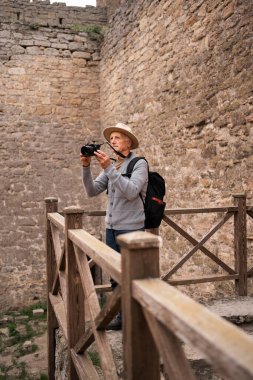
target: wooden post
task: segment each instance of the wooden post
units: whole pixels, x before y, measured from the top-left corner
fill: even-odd
[[[84,294],[77,266],[73,244],[68,237],[68,230],[73,229],[82,229],[82,222],[83,210],[76,207],[69,207],[64,209],[65,221],[65,238],[66,260],[67,291],[67,319],[68,341],[68,380],[74,380],[78,379],[78,375],[75,369],[75,367],[71,358],[71,350],[76,344],[85,331],[85,317],[84,298]]]
[[[45,210],[46,232],[46,259],[47,281],[47,345],[48,367],[48,379],[51,380],[55,379],[55,348],[56,344],[55,335],[55,330],[58,326],[58,323],[55,314],[49,298],[49,293],[51,293],[56,269],[56,262],[54,254],[54,249],[51,231],[50,221],[48,220],[47,215],[49,213],[58,211],[58,200],[55,198],[45,198]]]
[[[122,301],[123,323],[123,348],[125,379],[130,380],[150,379],[155,380],[160,379],[159,356],[157,349],[140,305],[132,297],[132,280],[146,278],[159,278],[159,249],[161,238],[146,232],[133,232],[119,236],[117,240],[121,247],[122,263]]]
[[[247,296],[247,239],[246,216],[247,211],[246,208],[246,194],[240,194],[238,195],[234,195],[234,203],[238,208],[238,212],[235,213],[234,226],[234,238],[235,260],[235,269],[239,274],[239,279],[235,281],[235,287],[238,295],[243,296]]]

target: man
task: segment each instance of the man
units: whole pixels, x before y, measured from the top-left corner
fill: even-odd
[[[124,176],[129,162],[136,156],[131,150],[136,149],[139,145],[138,139],[133,133],[130,127],[122,123],[118,123],[115,127],[107,127],[103,132],[104,136],[113,148],[115,153],[115,164],[106,153],[100,150],[96,151],[94,154],[102,169],[103,169],[96,179],[93,180],[90,169],[91,157],[86,157],[80,154],[80,161],[82,165],[83,183],[89,197],[95,196],[106,190],[108,191],[108,198],[105,222],[106,222],[106,244],[115,250],[119,252],[120,250],[116,240],[118,235],[134,231],[144,230],[144,224],[145,218],[143,202],[145,199],[148,181],[148,169],[146,161],[141,159],[135,165],[131,177]],[[121,313],[117,317],[109,326],[110,329],[121,329]],[[112,288],[117,285],[112,280]]]

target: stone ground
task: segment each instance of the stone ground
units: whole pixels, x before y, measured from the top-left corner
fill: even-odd
[[[1,354],[0,361],[0,380],[14,380],[18,379],[27,380],[46,380],[47,366],[46,343],[46,324],[45,315],[27,315],[23,313],[16,313],[3,316],[0,320],[0,350]],[[253,306],[252,297],[240,297],[240,299],[214,301],[207,306],[217,314],[228,319],[241,328],[248,334],[253,337]],[[193,347],[189,347],[185,345],[185,351],[198,380],[222,380],[205,361],[201,354]],[[121,332],[108,332],[108,336],[110,340],[117,368],[120,378],[122,378],[123,369],[121,351],[122,353],[122,336]],[[95,356],[91,354],[92,360],[96,360]],[[93,353],[97,350],[93,347]]]

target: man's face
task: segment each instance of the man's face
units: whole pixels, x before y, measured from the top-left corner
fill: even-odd
[[[118,151],[122,153],[127,152],[129,152],[131,147],[131,141],[127,136],[122,133],[118,132],[112,132],[110,136],[110,144]]]

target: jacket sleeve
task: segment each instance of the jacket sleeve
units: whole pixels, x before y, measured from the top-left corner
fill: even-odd
[[[106,175],[114,186],[129,200],[132,200],[138,197],[145,185],[148,181],[148,168],[146,160],[139,160],[135,165],[132,173],[131,178],[125,177],[119,171],[118,172],[112,164],[104,170]]]
[[[87,194],[89,197],[93,197],[101,193],[107,189],[108,183],[108,178],[104,171],[99,174],[97,178],[93,180],[91,172],[90,167],[85,168],[84,166],[82,169],[82,174],[83,184]]]

